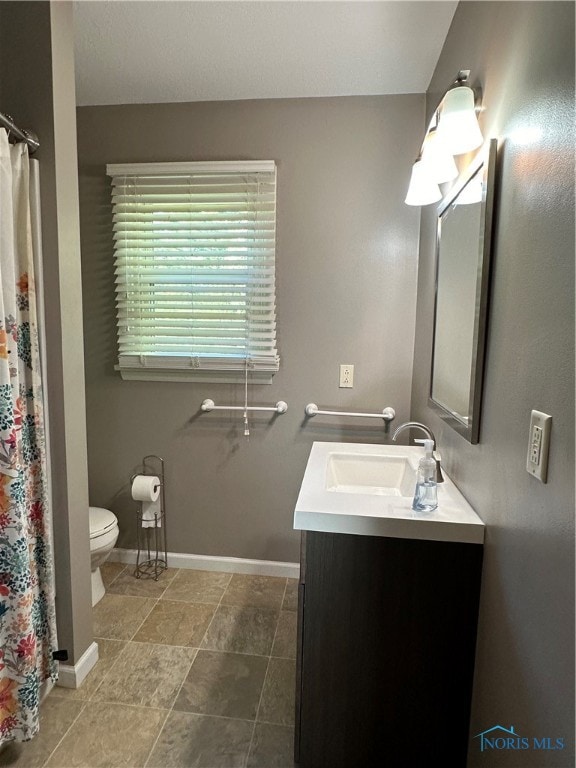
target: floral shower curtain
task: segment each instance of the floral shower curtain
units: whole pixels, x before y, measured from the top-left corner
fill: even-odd
[[[48,679],[55,680],[57,675],[52,653],[56,648],[54,598],[48,502],[42,386],[39,353],[30,210],[28,149],[24,144],[10,145],[5,130],[0,128],[0,744],[12,740],[23,741],[32,738],[38,730],[40,687]]]

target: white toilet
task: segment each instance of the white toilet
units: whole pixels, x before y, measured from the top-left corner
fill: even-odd
[[[106,561],[115,545],[119,534],[118,521],[114,513],[107,509],[89,506],[89,511],[92,589],[92,606],[96,605],[104,595],[105,591],[100,570],[100,566]]]

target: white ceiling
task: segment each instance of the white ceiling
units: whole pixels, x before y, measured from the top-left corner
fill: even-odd
[[[458,2],[362,1],[261,0],[257,1],[226,0],[79,0],[75,5],[77,103],[81,105],[383,94],[426,92]]]

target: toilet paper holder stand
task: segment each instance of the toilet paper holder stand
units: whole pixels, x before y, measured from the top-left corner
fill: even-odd
[[[137,555],[134,576],[138,579],[142,578],[158,580],[162,572],[167,569],[166,509],[165,504],[165,463],[163,458],[154,454],[143,457],[141,465],[143,470],[131,476],[130,484],[139,474],[157,476],[160,481],[160,513],[154,517],[154,525],[150,527],[142,527],[142,502],[138,504],[136,527],[137,525]]]

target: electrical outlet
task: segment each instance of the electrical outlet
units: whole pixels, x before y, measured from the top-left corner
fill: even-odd
[[[548,456],[551,425],[552,417],[544,413],[532,409],[531,415],[529,439],[526,468],[529,473],[545,484],[547,480]]]
[[[340,364],[340,371],[339,388],[353,388],[354,369],[354,365],[350,364]]]

